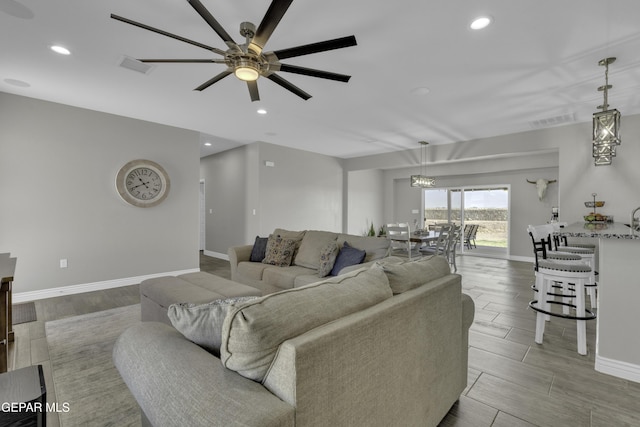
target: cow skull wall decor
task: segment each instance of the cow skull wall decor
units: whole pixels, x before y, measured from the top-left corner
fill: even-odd
[[[549,184],[554,183],[558,180],[548,180],[540,178],[535,181],[534,181],[527,179],[527,182],[535,185],[537,190],[539,201],[542,201],[546,194],[547,189]]]

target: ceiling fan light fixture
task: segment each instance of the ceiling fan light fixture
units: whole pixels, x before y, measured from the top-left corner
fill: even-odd
[[[241,59],[236,63],[234,71],[235,76],[239,79],[245,81],[256,81],[259,77],[260,74],[257,65],[253,61],[245,59]]]

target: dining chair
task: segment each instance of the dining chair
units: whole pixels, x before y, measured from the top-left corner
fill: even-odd
[[[386,232],[387,237],[390,241],[390,255],[395,254],[400,254],[406,251],[408,259],[411,260],[412,252],[411,232],[409,224],[405,223],[393,223],[386,225],[387,233]]]
[[[433,244],[428,246],[421,247],[419,252],[429,254],[440,255],[444,256],[448,258],[449,254],[449,249],[451,238],[451,234],[452,224],[437,224],[435,231],[437,238]]]
[[[452,265],[454,269],[454,272],[457,272],[456,257],[457,248],[458,244],[461,244],[462,228],[460,225],[453,224],[450,234],[450,238],[447,257],[449,261],[450,265]]]

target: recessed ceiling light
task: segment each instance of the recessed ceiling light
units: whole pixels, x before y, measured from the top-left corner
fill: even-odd
[[[7,78],[8,79],[4,79],[5,84],[6,83],[14,86],[26,88],[32,86],[28,83],[20,80]]]
[[[212,144],[211,142],[210,142],[205,142],[204,145],[208,147],[213,145]]]
[[[53,45],[52,47],[51,45],[51,50],[59,54],[64,55],[70,55],[71,52],[66,48],[62,46],[57,45]]]
[[[257,110],[257,113],[263,115],[267,114],[267,110],[263,108],[261,108]]]
[[[479,30],[485,28],[491,24],[492,22],[492,18],[487,16],[482,16],[473,20],[470,25],[470,28],[475,30]]]
[[[412,92],[413,94],[418,95],[426,95],[430,93],[430,89],[427,87],[418,87],[412,90]]]

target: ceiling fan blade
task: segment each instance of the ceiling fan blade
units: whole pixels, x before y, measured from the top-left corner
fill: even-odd
[[[247,81],[247,84],[252,102],[258,101],[260,100],[258,88],[257,81]]]
[[[197,42],[156,28],[113,14],[110,15],[111,18],[134,26],[150,31],[187,43],[191,44],[198,47],[217,53],[221,55],[225,55],[224,51],[220,49]]]
[[[274,73],[267,75],[267,78],[302,98],[302,99],[307,100],[312,96],[301,89]]]
[[[188,0],[189,3],[196,11],[222,39],[229,47],[233,47],[237,45],[232,38],[213,16],[204,6],[199,0]]]
[[[207,81],[198,87],[193,90],[201,91],[209,87],[224,78],[231,74],[233,72],[230,70],[225,70],[211,79]]]
[[[348,82],[351,76],[320,70],[308,68],[285,64],[280,64],[280,71],[288,72],[310,76],[314,77],[327,79],[344,82]]]
[[[253,50],[257,53],[261,53],[268,40],[291,4],[293,0],[273,0],[257,29],[255,34],[250,44],[249,48]]]
[[[138,59],[138,61],[145,63],[220,63],[224,64],[226,60],[220,59]]]
[[[283,49],[272,52],[278,59],[283,59],[300,56],[331,50],[354,46],[357,45],[356,39],[354,35],[345,37],[310,44],[284,49]]]

